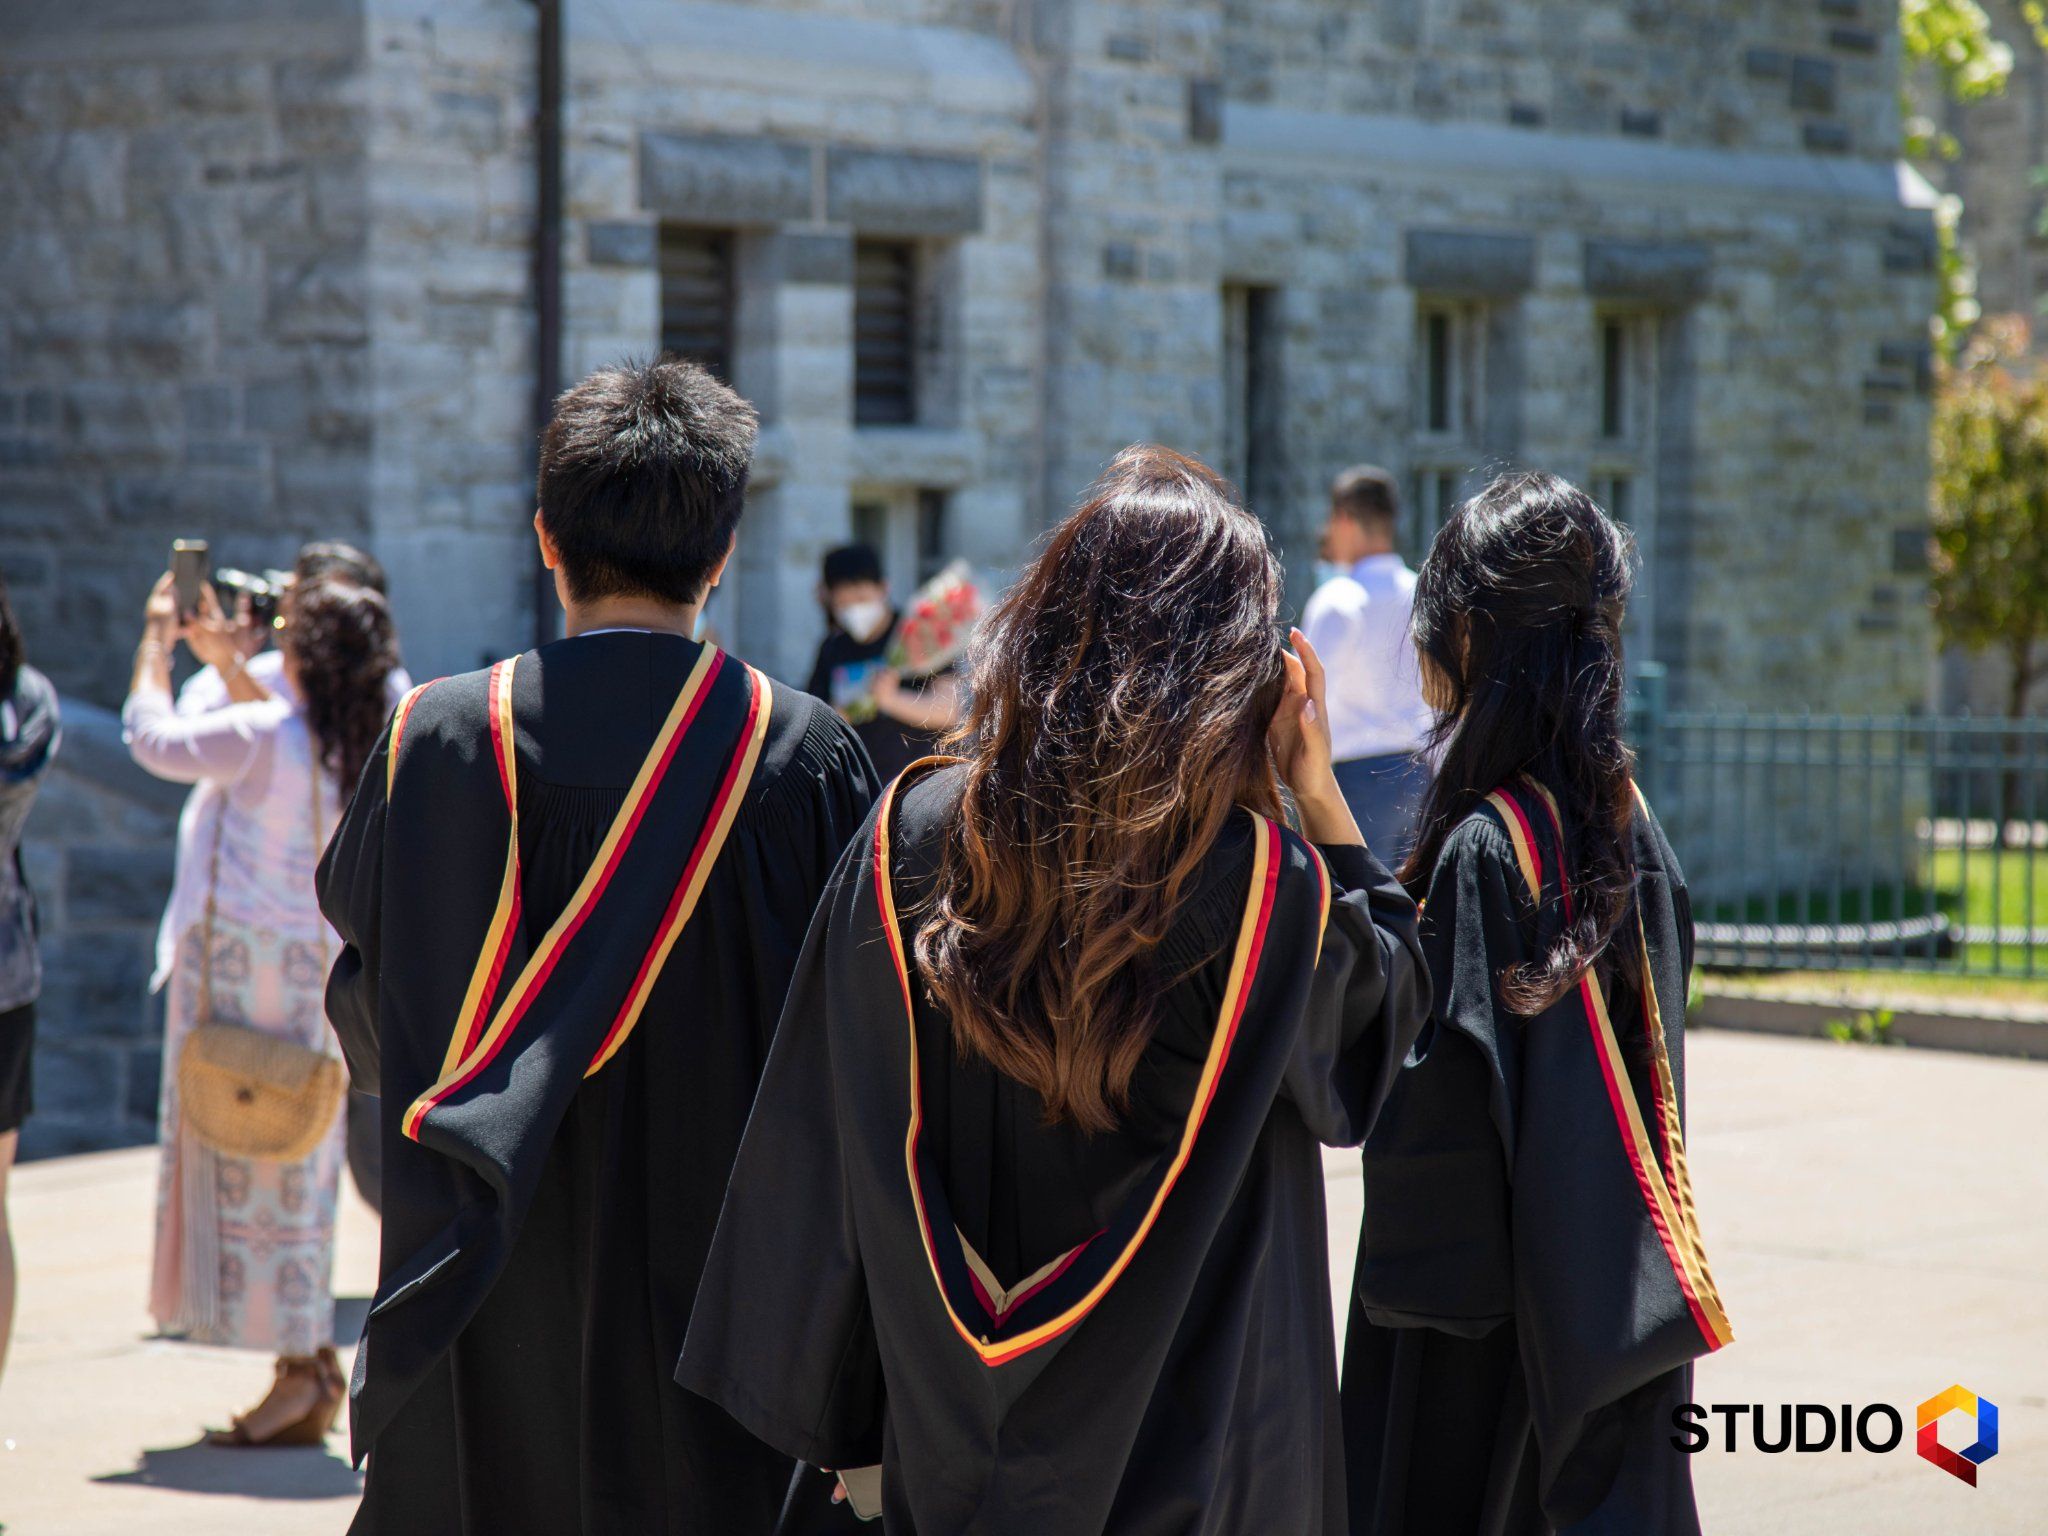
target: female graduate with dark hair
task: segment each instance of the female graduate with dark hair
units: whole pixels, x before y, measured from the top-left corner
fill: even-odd
[[[799,966],[705,1272],[678,1376],[786,1454],[843,1471],[877,1464],[888,1533],[1134,1532],[1333,1536],[1345,1527],[1319,1145],[1360,1142],[1428,1007],[1409,897],[1364,847],[1334,779],[1314,653],[1286,654],[1274,626],[1280,577],[1260,524],[1203,465],[1157,447],[1122,453],[982,628],[962,760],[914,765],[885,797],[828,888]],[[1278,771],[1299,805],[1305,837],[1284,827]]]
[[[1363,1225],[1345,1353],[1343,1400],[1354,1536],[1564,1532],[1651,1536],[1697,1532],[1688,1461],[1671,1443],[1671,1407],[1689,1397],[1690,1362],[1731,1337],[1700,1243],[1683,1148],[1682,1020],[1694,939],[1685,885],[1659,824],[1633,786],[1622,729],[1621,625],[1631,578],[1629,537],[1582,492],[1556,477],[1526,474],[1501,477],[1443,526],[1419,575],[1412,623],[1441,760],[1403,880],[1419,896],[1436,1008],[1365,1148]]]

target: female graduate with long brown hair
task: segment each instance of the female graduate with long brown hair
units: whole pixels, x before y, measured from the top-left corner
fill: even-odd
[[[971,664],[973,701],[957,760],[912,767],[887,794],[826,893],[793,985],[696,1304],[678,1378],[789,1455],[843,1471],[876,1465],[887,1533],[1164,1531],[1240,1536],[1336,1536],[1345,1525],[1319,1147],[1361,1141],[1427,1007],[1410,899],[1363,845],[1333,777],[1314,652],[1287,655],[1275,626],[1281,579],[1261,526],[1200,463],[1156,447],[1123,452],[987,621]],[[1300,810],[1301,835],[1283,824],[1283,781]]]
[[[1499,478],[1442,527],[1418,576],[1413,624],[1440,762],[1403,880],[1420,896],[1435,1011],[1365,1148],[1363,1225],[1347,1336],[1343,1397],[1354,1536],[1473,1536],[1478,1533],[1674,1536],[1697,1531],[1688,1459],[1670,1443],[1671,1408],[1689,1397],[1690,1362],[1731,1337],[1699,1237],[1684,1155],[1682,1025],[1694,933],[1682,874],[1656,819],[1635,788],[1623,735],[1622,631],[1633,554],[1627,534],[1580,490],[1550,475]]]

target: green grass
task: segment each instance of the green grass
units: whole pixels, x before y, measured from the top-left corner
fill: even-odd
[[[1931,874],[1944,911],[1968,925],[2048,927],[2048,854],[1972,849],[1966,858],[1960,850],[1937,850],[1931,862]],[[2025,969],[2027,958],[2025,946],[1970,945],[1966,964],[1970,970],[1990,970],[1996,962],[2000,970]],[[2048,972],[2048,952],[2035,952],[2035,970]]]
[[[1743,902],[1702,903],[1697,915],[1700,921],[1795,924],[1851,923],[1920,917],[1932,909],[1963,925],[2048,928],[2048,851],[2005,851],[1944,849],[1935,851],[1927,866],[1928,884],[1884,884],[1869,892],[1859,886],[1752,897]],[[2026,945],[1977,943],[1940,964],[1947,971],[2026,973],[2029,957]],[[2032,954],[2033,971],[2048,979],[2048,946],[2040,946]],[[1924,948],[1916,959],[1924,965]]]

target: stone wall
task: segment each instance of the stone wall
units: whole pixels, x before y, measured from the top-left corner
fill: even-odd
[[[407,661],[422,679],[474,668],[529,645],[533,639],[534,289],[533,6],[518,0],[477,3],[399,3],[365,0],[366,52],[376,63],[368,82],[366,283],[372,297],[374,340],[368,381],[370,537],[389,570]],[[588,318],[571,290],[568,324],[580,330]]]
[[[1713,3],[1646,4],[1639,0],[1579,0],[1534,5],[1510,0],[1370,0],[1230,0],[1223,75],[1232,100],[1318,112],[1409,117],[1421,121],[1482,123],[1744,150],[1891,156],[1898,146],[1896,9],[1891,0],[1719,0]]]
[[[22,1132],[25,1157],[149,1141],[154,1136],[162,1059],[162,1009],[148,991],[155,941],[173,864],[177,815],[186,790],[154,779],[133,764],[121,742],[119,719],[109,710],[69,697],[63,701],[62,749],[30,815],[24,860],[39,903],[44,978],[34,1062],[35,1111]]]
[[[1283,437],[1267,520],[1298,545],[1317,522],[1330,474],[1359,458],[1383,461],[1403,476],[1435,454],[1470,487],[1492,468],[1528,464],[1595,484],[1619,454],[1637,478],[1645,567],[1638,604],[1650,618],[1631,644],[1673,668],[1677,702],[1694,706],[1890,712],[1927,697],[1929,638],[1922,565],[1932,236],[1926,196],[1897,173],[1894,18],[1890,5],[1458,7],[1458,21],[1396,2],[1365,8],[1312,2],[1232,10],[1224,43],[1224,276],[1270,289],[1279,314]],[[1487,326],[1488,400],[1473,439],[1433,449],[1423,439],[1416,395],[1417,311],[1424,296],[1478,306]],[[1598,436],[1596,323],[1606,315],[1630,320],[1654,355],[1652,438],[1616,449]]]
[[[117,705],[144,595],[176,536],[208,536],[219,564],[280,565],[306,536],[359,536],[368,516],[365,97],[357,0],[309,0],[284,13],[257,0],[103,0],[15,9],[0,69],[0,451],[0,566],[40,659],[63,691]]]
[[[734,384],[761,408],[764,431],[736,565],[711,610],[721,634],[778,676],[803,680],[821,627],[813,591],[823,551],[850,538],[853,501],[945,492],[951,549],[1000,574],[1041,524],[1038,492],[1045,329],[1039,251],[1044,206],[1032,75],[1018,50],[996,30],[995,5],[911,3],[766,7],[625,0],[602,9],[569,13],[575,84],[568,126],[569,375],[651,348],[660,328],[654,233],[662,221],[732,229],[738,236]],[[917,420],[907,425],[863,426],[853,422],[853,242],[865,234],[916,242],[922,266]]]

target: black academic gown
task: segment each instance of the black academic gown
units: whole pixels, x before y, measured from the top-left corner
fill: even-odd
[[[485,673],[443,680],[409,695],[373,758],[320,871],[322,906],[346,943],[329,988],[329,1008],[358,1085],[381,1094],[384,1198],[381,1277],[351,1388],[354,1447],[370,1464],[355,1533],[450,1536],[765,1532],[773,1523],[792,1464],[670,1380],[723,1190],[812,906],[877,789],[862,748],[829,708],[684,638],[627,632],[561,641]]]
[[[1319,1145],[1358,1143],[1428,1006],[1410,899],[1362,847],[1314,849],[1277,825],[1241,813],[1224,832],[1158,958],[1165,1011],[1133,1086],[1134,1106],[1117,1132],[1093,1138],[1043,1121],[1037,1096],[955,1051],[944,1019],[923,996],[904,945],[961,787],[958,767],[901,780],[840,866],[811,931],[726,1202],[677,1378],[789,1454],[826,1467],[882,1465],[886,1536],[992,1536],[1114,1532],[1119,1536],[1337,1536],[1345,1520]]]
[[[1633,838],[1641,929],[1632,918],[1616,942],[1646,947],[1654,998],[1600,976],[1533,1019],[1510,1016],[1497,1001],[1500,973],[1548,950],[1566,916],[1554,800],[1526,777],[1490,799],[1447,839],[1432,876],[1422,924],[1437,1006],[1365,1148],[1363,1224],[1345,1352],[1343,1398],[1354,1536],[1543,1536],[1693,1536],[1698,1528],[1687,1457],[1670,1445],[1671,1408],[1689,1397],[1691,1360],[1727,1342],[1730,1333],[1700,1243],[1683,1148],[1683,1014],[1692,953],[1692,918],[1680,869],[1653,815],[1640,804]]]

